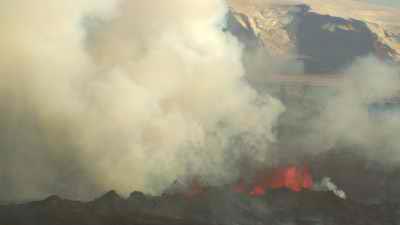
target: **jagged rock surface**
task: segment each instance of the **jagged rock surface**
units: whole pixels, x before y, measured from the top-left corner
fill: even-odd
[[[145,224],[154,225],[215,224],[227,225],[240,224],[244,225],[259,224],[320,224],[343,225],[392,225],[400,223],[400,206],[395,204],[388,204],[365,205],[348,200],[341,200],[329,192],[304,191],[296,193],[284,189],[269,191],[265,197],[253,198],[243,194],[230,192],[222,187],[218,188],[209,188],[207,192],[191,198],[186,198],[180,195],[166,195],[158,197],[149,196],[136,192],[126,199],[122,198],[115,194],[108,194],[96,200],[87,203],[67,200],[54,196],[44,200],[20,205],[9,205],[0,207],[0,224],[27,225],[69,225],[73,224],[86,225],[140,225]]]
[[[86,225],[180,225],[207,225],[247,225],[262,224],[279,225],[284,224],[301,225],[305,224],[352,225],[396,225],[400,223],[400,198],[399,187],[400,167],[389,167],[377,164],[366,158],[343,148],[312,156],[302,156],[307,159],[303,161],[301,157],[291,154],[294,158],[279,158],[283,165],[287,165],[291,163],[307,163],[316,182],[327,175],[342,189],[346,192],[348,199],[341,199],[331,192],[323,191],[304,190],[300,192],[293,192],[286,189],[268,189],[265,196],[253,197],[247,194],[234,192],[231,185],[212,187],[203,187],[201,192],[195,195],[185,195],[185,189],[176,188],[177,191],[166,191],[162,196],[152,196],[139,192],[133,192],[126,198],[120,196],[114,191],[110,191],[92,201],[84,202],[68,200],[57,196],[51,196],[41,201],[19,204],[0,205],[0,225],[69,225],[73,224]]]

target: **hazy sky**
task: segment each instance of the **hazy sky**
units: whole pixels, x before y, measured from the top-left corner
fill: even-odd
[[[400,7],[400,0],[366,0],[368,1],[375,4],[381,4],[385,5],[390,6]]]

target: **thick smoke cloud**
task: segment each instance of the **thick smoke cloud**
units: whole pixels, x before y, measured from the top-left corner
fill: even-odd
[[[114,189],[126,194],[135,189],[156,194],[177,178],[193,175],[199,176],[206,182],[213,184],[230,181],[239,173],[237,163],[243,157],[263,162],[268,158],[268,144],[274,140],[272,128],[283,107],[278,101],[268,96],[261,96],[244,81],[241,59],[242,47],[234,37],[222,31],[227,7],[222,0],[123,1],[103,0],[47,0],[39,2],[20,0],[0,1],[0,20],[2,24],[0,40],[0,144],[0,199],[16,199],[39,198],[53,193],[72,198],[90,198],[102,191]]]
[[[398,65],[385,62],[373,56],[359,58],[341,73],[330,78],[334,83],[330,86],[314,87],[308,87],[304,95],[300,94],[290,97],[284,103],[287,108],[286,112],[280,119],[280,129],[281,133],[279,137],[280,151],[279,155],[285,160],[294,161],[302,161],[305,157],[316,156],[314,157],[331,156],[333,160],[348,160],[352,157],[361,157],[354,160],[354,164],[357,160],[365,160],[372,165],[379,165],[387,169],[397,167],[400,159],[399,150],[400,142],[397,136],[400,130],[398,98],[400,83],[400,71]]]
[[[328,149],[336,145],[341,144],[358,146],[365,150],[365,155],[374,160],[382,160],[396,162],[400,159],[397,150],[400,143],[396,135],[400,130],[400,126],[396,104],[397,99],[395,97],[399,94],[400,80],[400,75],[397,67],[383,62],[371,56],[357,60],[349,69],[345,70],[345,78],[340,84],[336,95],[326,99],[321,115],[315,119],[314,125],[318,135],[313,136],[313,140],[317,141],[321,150]]]

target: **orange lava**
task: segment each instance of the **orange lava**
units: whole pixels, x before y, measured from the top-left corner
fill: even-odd
[[[243,178],[238,181],[235,185],[231,186],[231,191],[238,193],[244,193],[250,196],[255,197],[262,196],[266,194],[268,189],[274,189],[285,188],[295,192],[298,192],[305,189],[311,189],[313,185],[313,179],[309,169],[307,166],[299,166],[291,165],[289,166],[281,167],[271,170],[260,173],[256,176],[249,182],[245,182]],[[190,198],[195,197],[201,195],[207,191],[206,185],[202,184],[199,179],[193,178],[189,186],[186,191],[182,193],[186,198]]]
[[[313,186],[313,181],[312,176],[307,166],[287,166],[285,167],[277,168],[267,175],[256,176],[256,178],[249,189],[242,180],[234,186],[233,191],[241,193],[247,193],[251,196],[261,196],[266,195],[267,189],[271,189],[286,188],[291,190],[295,192],[298,192],[304,189],[309,189]]]

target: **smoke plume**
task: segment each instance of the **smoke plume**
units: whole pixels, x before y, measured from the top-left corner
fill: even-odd
[[[318,191],[329,191],[331,192],[340,198],[345,199],[346,199],[346,193],[342,190],[338,188],[336,184],[332,182],[331,178],[327,177],[325,177],[319,182],[314,184],[314,185],[312,188],[313,190]]]
[[[320,116],[315,119],[314,124],[318,135],[313,137],[313,140],[320,141],[318,145],[320,146],[321,150],[328,149],[338,144],[348,144],[361,147],[365,151],[365,155],[374,160],[380,160],[396,162],[400,159],[397,150],[400,143],[395,134],[400,131],[400,125],[398,117],[398,112],[395,107],[390,107],[396,105],[396,97],[399,93],[400,77],[398,67],[385,63],[371,56],[357,60],[350,68],[345,71],[345,78],[340,85],[335,96],[327,98]]]
[[[260,95],[247,84],[243,77],[244,71],[241,61],[242,47],[232,35],[223,31],[227,7],[222,0],[123,1],[105,0],[45,0],[40,2],[21,0],[6,0],[0,2],[0,20],[2,24],[0,40],[0,140],[1,146],[0,171],[1,199],[15,199],[37,198],[54,193],[73,198],[90,198],[102,191],[115,189],[123,193],[139,190],[149,193],[158,193],[177,178],[195,174],[211,184],[233,180],[239,172],[236,164],[242,156],[261,161],[267,160],[268,144],[274,140],[272,129],[278,116],[284,109],[280,102],[266,95]],[[240,147],[236,146],[239,135]]]

